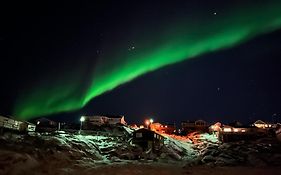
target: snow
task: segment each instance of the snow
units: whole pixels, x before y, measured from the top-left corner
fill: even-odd
[[[129,134],[133,134],[133,133],[135,130],[126,126],[123,126],[123,129],[126,130],[127,133]]]
[[[154,165],[162,163],[166,165],[175,164],[175,165],[184,164],[188,166],[202,164],[216,166],[243,165],[258,166],[266,166],[268,165],[281,166],[281,162],[276,160],[281,160],[281,154],[280,143],[270,138],[251,142],[222,143],[213,135],[206,133],[192,133],[186,136],[181,136],[162,134],[165,138],[164,145],[158,152],[146,151],[142,151],[140,147],[130,144],[132,129],[121,127],[125,130],[119,130],[119,133],[114,129],[103,132],[81,132],[81,134],[75,133],[62,132],[35,134],[31,136],[25,135],[20,135],[8,133],[0,136],[0,168],[0,174],[33,174],[32,171],[41,172],[38,174],[71,174],[86,170],[89,171],[99,167],[120,165],[121,166],[127,166],[127,164],[145,164]]]

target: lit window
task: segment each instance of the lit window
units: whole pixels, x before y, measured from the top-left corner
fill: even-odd
[[[238,129],[236,128],[235,127],[234,132],[238,132]]]
[[[242,129],[241,132],[246,132],[246,130],[244,129]]]
[[[224,128],[223,131],[226,132],[231,132],[231,128]]]

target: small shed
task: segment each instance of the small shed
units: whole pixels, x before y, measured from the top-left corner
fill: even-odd
[[[164,144],[164,137],[161,135],[155,132],[145,128],[142,128],[135,131],[134,130],[133,137],[133,141],[132,139],[133,144],[136,144],[142,147],[143,149],[144,150],[153,149],[151,150],[156,151],[160,149]]]

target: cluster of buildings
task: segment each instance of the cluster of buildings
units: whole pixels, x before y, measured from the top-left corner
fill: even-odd
[[[81,116],[80,120],[80,124],[76,123],[56,122],[46,118],[42,118],[38,119],[35,121],[37,128],[38,131],[51,131],[64,129],[67,130],[83,130],[81,129],[87,130],[96,129],[96,127],[104,126],[123,125],[127,125],[124,116],[120,115],[112,116],[114,115],[97,115],[95,116]]]
[[[150,130],[159,132],[161,133],[172,134],[176,132],[176,125],[174,124],[167,124],[155,123],[151,123],[149,126]]]
[[[164,139],[163,134],[176,134],[184,136],[191,132],[208,132],[217,136],[219,140],[224,142],[247,139],[257,138],[272,135],[280,135],[281,140],[281,124],[270,123],[259,120],[250,125],[243,125],[239,122],[235,122],[228,124],[223,124],[219,122],[210,125],[205,120],[185,121],[181,122],[181,128],[177,129],[175,124],[161,124],[150,119],[145,121],[144,125],[137,126],[136,124],[128,126],[134,129],[133,138],[133,143],[137,144],[146,149],[149,148],[156,150],[160,148],[164,143]],[[56,122],[46,118],[41,118],[34,121],[35,124],[25,121],[18,120],[8,117],[0,116],[0,131],[7,130],[12,130],[20,132],[49,131],[54,131],[62,129],[71,129],[75,131],[84,129],[89,130],[99,128],[102,126],[118,126],[127,125],[124,115],[96,115],[94,116],[81,116],[80,123],[72,124],[61,122]]]
[[[36,128],[36,125],[26,121],[22,121],[8,117],[4,116],[0,116],[0,133],[3,133],[5,129],[6,130],[10,130],[20,132],[34,132]]]
[[[100,115],[102,116],[81,116],[85,118],[85,122],[86,122],[92,125],[96,125],[99,126],[107,124],[110,125],[115,125],[119,124],[123,125],[127,125],[126,120],[125,122],[125,117],[121,115],[115,115],[117,116],[112,115],[108,115],[104,116]]]
[[[234,122],[227,125],[218,122],[214,124],[209,127],[209,131],[214,134],[216,134],[219,139],[224,142],[240,140],[243,139],[243,140],[261,138],[259,137],[274,136],[278,134],[276,132],[280,126],[281,125],[277,123],[273,123],[265,122],[261,120],[257,120],[257,121],[250,125],[244,125],[239,122]]]

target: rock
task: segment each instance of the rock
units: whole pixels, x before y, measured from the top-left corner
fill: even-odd
[[[218,157],[216,160],[215,165],[224,166],[229,166],[232,165],[230,166],[236,165],[239,163],[234,159],[230,158]]]
[[[124,153],[118,156],[120,159],[131,160],[135,159],[135,158],[134,154],[130,153]]]
[[[212,156],[210,155],[206,155],[208,156],[203,157],[202,162],[205,163],[214,162],[215,160],[216,159]]]
[[[266,166],[266,163],[256,156],[257,155],[250,154],[249,156],[248,154],[247,162],[248,164],[253,166],[262,167]]]

